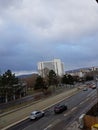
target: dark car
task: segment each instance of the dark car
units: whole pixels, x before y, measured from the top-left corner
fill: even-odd
[[[67,110],[67,106],[65,105],[58,105],[54,107],[54,112],[56,113],[60,113],[66,110]]]

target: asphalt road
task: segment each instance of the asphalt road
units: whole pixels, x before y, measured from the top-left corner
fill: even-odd
[[[94,103],[94,102],[96,95],[96,90],[93,90],[89,88],[87,91],[81,91],[78,93],[72,96],[61,102],[61,104],[66,104],[68,106],[68,110],[64,112],[61,114],[54,114],[54,110],[53,112],[54,106],[53,106],[50,108],[46,110],[45,111],[45,116],[42,118],[38,120],[34,121],[30,121],[30,119],[28,119],[8,129],[9,130],[66,130],[66,129],[73,121],[78,119],[79,116],[83,113],[84,113],[90,109],[90,108]]]

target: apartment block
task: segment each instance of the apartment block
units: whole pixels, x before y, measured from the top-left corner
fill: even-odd
[[[38,71],[41,76],[44,77],[48,74],[50,70],[52,70],[59,76],[61,76],[65,74],[64,69],[64,63],[60,61],[62,60],[58,59],[54,59],[51,61],[43,61],[38,63]]]

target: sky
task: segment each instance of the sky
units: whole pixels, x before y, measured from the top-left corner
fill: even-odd
[[[59,58],[64,63],[65,67],[65,71],[74,69],[87,67],[98,66],[98,5],[95,0],[39,0],[0,0],[0,73],[7,71],[9,69],[14,72],[18,74],[27,73],[37,72],[37,63],[41,61],[49,61],[55,58]]]

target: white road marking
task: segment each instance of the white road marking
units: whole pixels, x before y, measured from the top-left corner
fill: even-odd
[[[70,114],[72,112],[78,108],[76,107],[73,108],[68,112],[63,115],[66,116]]]
[[[82,101],[79,105],[85,104],[84,103],[84,101]]]
[[[71,109],[71,112],[77,109],[77,107],[75,107]]]
[[[46,130],[47,130],[47,129],[52,127],[53,126],[54,126],[60,122],[62,120],[58,119],[56,120],[51,124],[49,125],[45,128],[43,129]]]
[[[63,115],[66,116],[70,114],[70,112],[66,113]]]
[[[89,99],[88,97],[87,99],[79,103],[81,104],[78,105],[81,105],[88,101]]]
[[[88,97],[85,101],[85,102],[89,100],[89,99]]]
[[[44,130],[48,130],[47,129],[52,127],[52,124],[48,125]]]

